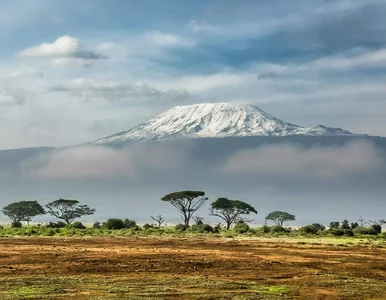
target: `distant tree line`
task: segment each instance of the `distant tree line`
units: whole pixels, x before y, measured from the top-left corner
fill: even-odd
[[[61,198],[42,206],[36,201],[24,201],[14,202],[3,207],[2,211],[12,222],[12,227],[22,227],[21,222],[27,222],[28,226],[33,218],[39,216],[48,214],[60,220],[56,223],[49,222],[48,226],[52,228],[59,228],[69,226],[73,228],[82,229],[86,227],[80,222],[73,222],[84,216],[95,214],[95,210],[86,205],[80,204],[78,200],[61,199]],[[221,228],[220,224],[213,228],[208,224],[204,224],[203,218],[195,215],[198,210],[209,200],[204,191],[197,191],[187,190],[170,193],[161,198],[162,201],[170,204],[175,207],[183,222],[174,228],[183,232],[188,229],[198,232],[219,232]],[[247,233],[250,229],[246,223],[253,221],[247,218],[252,214],[257,214],[258,212],[252,205],[240,200],[233,200],[225,197],[221,197],[210,204],[209,212],[209,216],[218,217],[224,224],[225,229],[229,231],[233,224],[234,230],[239,233]],[[382,232],[382,225],[386,224],[386,220],[373,220],[365,221],[361,216],[357,222],[351,223],[347,220],[340,222],[335,221],[329,224],[329,233],[336,236],[360,234],[377,234]],[[279,211],[274,211],[265,216],[265,224],[261,229],[266,233],[283,233],[291,231],[283,227],[286,222],[295,221],[296,216],[287,212]],[[124,219],[112,218],[101,224],[95,221],[93,228],[97,229],[102,227],[109,230],[130,229],[139,228],[134,220]],[[317,234],[327,229],[323,225],[316,223],[300,228],[300,231],[306,234]],[[144,229],[156,228],[160,230],[165,221],[162,215],[151,216],[151,219],[157,223],[155,225],[145,224]],[[268,222],[272,222],[274,226],[268,227]],[[192,219],[195,224],[191,225]]]

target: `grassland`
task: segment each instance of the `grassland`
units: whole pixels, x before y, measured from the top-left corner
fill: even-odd
[[[132,236],[126,235],[111,237],[100,236],[68,237],[0,237],[0,299],[171,299],[385,299],[386,291],[386,247],[384,239],[341,237],[308,237],[272,236],[260,237],[244,235],[229,237],[208,235],[196,236],[186,234],[185,236]]]

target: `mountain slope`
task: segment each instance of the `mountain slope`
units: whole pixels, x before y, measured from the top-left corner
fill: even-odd
[[[95,144],[117,144],[168,139],[174,137],[206,138],[213,137],[217,138],[235,136],[279,136],[302,135],[332,136],[343,135],[353,135],[349,132],[338,128],[331,128],[320,125],[309,127],[304,127],[282,121],[267,113],[255,106],[249,105],[242,105],[226,103],[208,103],[184,106],[178,106],[171,109],[154,118],[127,131],[121,132],[95,141]]]

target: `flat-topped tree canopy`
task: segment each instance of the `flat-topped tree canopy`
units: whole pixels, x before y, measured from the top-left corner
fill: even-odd
[[[42,215],[46,213],[43,207],[36,201],[21,201],[17,202],[14,202],[6,206],[2,209],[3,214],[10,218],[12,222],[16,222],[25,221],[29,224],[33,217],[40,215]]]
[[[184,191],[174,192],[166,195],[160,199],[163,201],[168,202],[176,208],[180,214],[186,228],[188,228],[190,220],[195,212],[204,205],[204,204],[208,199],[203,191],[198,191],[186,190]]]
[[[210,215],[219,217],[225,221],[227,230],[229,230],[230,226],[240,220],[242,220],[242,215],[248,215],[251,213],[257,214],[257,210],[252,206],[244,201],[238,200],[231,200],[227,198],[222,197],[217,199],[216,201],[211,204]]]
[[[289,214],[288,212],[276,211],[275,211],[268,214],[265,219],[268,220],[272,220],[275,224],[282,227],[284,222],[293,221],[295,220],[295,215]]]
[[[169,201],[173,200],[186,198],[186,199],[199,197],[201,196],[205,196],[205,192],[201,191],[197,191],[187,190],[186,191],[182,191],[176,192],[171,193],[161,198],[161,200],[165,201]]]
[[[86,215],[91,215],[95,213],[95,209],[91,209],[86,205],[80,205],[78,200],[63,199],[61,198],[47,204],[46,207],[49,213],[59,219],[63,220],[68,224],[72,223],[76,219]]]

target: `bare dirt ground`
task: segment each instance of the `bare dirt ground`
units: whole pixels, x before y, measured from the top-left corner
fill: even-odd
[[[333,299],[386,299],[386,249],[369,245],[338,246],[262,240],[241,240],[221,238],[168,238],[164,237],[84,238],[0,238],[0,299],[104,299],[108,298],[123,299]]]

